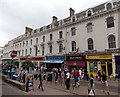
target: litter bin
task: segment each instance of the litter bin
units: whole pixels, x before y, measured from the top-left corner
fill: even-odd
[[[52,81],[52,74],[48,74],[47,79],[47,81]]]

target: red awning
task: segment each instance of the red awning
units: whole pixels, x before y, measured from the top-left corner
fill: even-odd
[[[44,58],[42,57],[35,57],[31,58],[20,58],[20,60],[24,60],[27,61],[25,60],[37,61],[44,61]]]
[[[65,65],[68,66],[77,66],[84,67],[85,65],[85,61],[67,61]]]

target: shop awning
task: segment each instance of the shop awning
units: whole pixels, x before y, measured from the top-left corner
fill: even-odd
[[[12,61],[12,59],[2,59],[2,61]],[[13,61],[19,60],[17,59],[13,59]]]
[[[65,61],[63,60],[45,60],[44,63],[63,63]]]
[[[84,67],[85,65],[85,61],[67,61],[65,65],[68,66],[77,66]]]

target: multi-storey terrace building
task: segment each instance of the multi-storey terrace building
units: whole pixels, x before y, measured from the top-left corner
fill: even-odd
[[[120,23],[120,2],[119,0],[117,1],[109,1],[99,5],[92,8],[88,8],[88,9],[82,12],[75,14],[75,12],[71,7],[70,10],[70,16],[64,19],[62,19],[58,20],[56,16],[53,16],[53,19],[51,24],[42,27],[34,30],[28,27],[26,27],[25,32],[26,33],[10,41],[5,45],[4,50],[4,55],[3,62],[6,58],[10,59],[10,51],[15,50],[17,51],[17,55],[16,59],[18,59],[20,63],[25,60],[30,60],[36,62],[38,62],[39,65],[44,63],[45,64],[47,68],[56,67],[73,66],[73,67],[77,66],[87,68],[88,73],[96,75],[97,70],[105,71],[107,75],[111,75],[113,76],[118,72],[117,68],[119,67],[120,43],[120,27],[119,29]]]

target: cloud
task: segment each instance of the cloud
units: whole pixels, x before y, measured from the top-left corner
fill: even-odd
[[[98,0],[96,3],[96,0],[0,0],[0,41],[4,40],[4,42],[0,42],[0,46],[4,46],[8,41],[14,38],[19,36],[20,35],[24,34],[24,30],[25,26],[28,26],[34,28],[34,29],[39,28],[42,26],[44,26],[50,24],[52,20],[52,16],[54,16],[54,15],[58,17],[58,20],[63,19],[69,16],[69,8],[72,7],[76,12],[77,13],[86,9],[102,3],[103,2],[108,1],[106,0]]]

